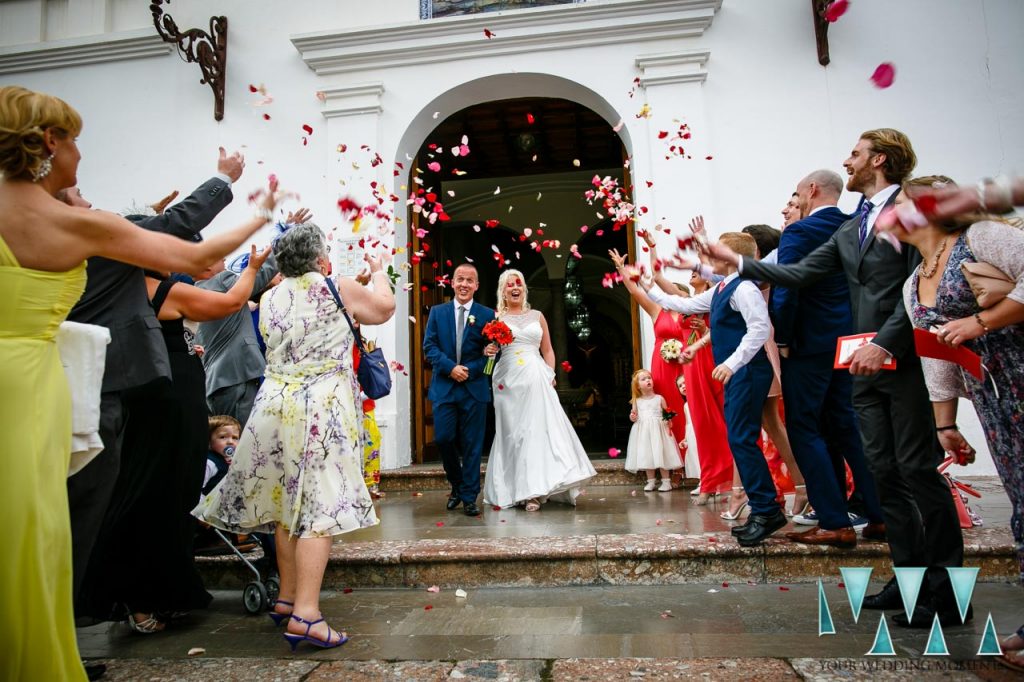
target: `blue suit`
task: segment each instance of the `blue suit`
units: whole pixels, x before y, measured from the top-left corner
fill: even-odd
[[[481,333],[484,325],[495,318],[494,310],[473,302],[464,326],[461,353],[461,362],[457,361],[455,303],[449,302],[431,307],[423,344],[423,352],[433,371],[428,391],[433,407],[435,441],[440,450],[447,478],[452,487],[452,495],[457,496],[464,502],[475,502],[480,490],[480,465],[486,425],[487,406],[491,401],[490,377],[482,374],[487,360],[482,353],[488,342]],[[449,374],[459,363],[469,370],[469,379],[457,383]]]
[[[874,480],[867,466],[852,404],[852,377],[848,371],[833,369],[837,337],[852,334],[854,327],[848,286],[844,274],[834,274],[821,280],[814,286],[799,290],[776,286],[772,295],[772,311],[776,342],[790,349],[788,358],[783,358],[782,384],[788,434],[796,461],[807,483],[808,499],[818,515],[820,528],[833,530],[850,526],[845,495],[845,470],[840,459],[831,453],[841,454],[853,472],[856,487],[863,498],[868,519],[876,524],[883,521]],[[822,209],[786,228],[780,242],[777,260],[780,265],[796,263],[830,239],[849,217],[834,206]]]

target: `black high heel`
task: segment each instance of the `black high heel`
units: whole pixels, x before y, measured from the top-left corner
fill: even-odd
[[[294,652],[300,642],[307,641],[311,644],[320,648],[335,648],[347,642],[349,638],[344,634],[339,631],[340,640],[332,643],[331,638],[334,631],[328,626],[327,640],[323,640],[310,635],[310,630],[313,625],[324,622],[324,618],[322,617],[314,621],[309,621],[292,614],[290,618],[302,624],[306,624],[306,633],[301,635],[286,632],[282,635],[291,646],[292,652]]]

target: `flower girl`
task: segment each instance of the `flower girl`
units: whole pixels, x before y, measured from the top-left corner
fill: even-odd
[[[631,430],[627,447],[626,470],[634,473],[642,469],[646,471],[647,479],[644,491],[654,491],[656,486],[655,469],[660,470],[661,478],[660,493],[672,490],[669,471],[683,466],[667,420],[674,416],[668,411],[665,399],[654,392],[653,376],[648,370],[640,369],[633,374],[631,383],[632,401],[631,419],[634,423]]]

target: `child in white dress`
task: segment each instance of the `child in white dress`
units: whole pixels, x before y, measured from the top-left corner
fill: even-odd
[[[647,481],[643,491],[653,491],[656,487],[656,470],[660,471],[661,483],[658,492],[666,492],[672,489],[669,471],[682,468],[683,464],[667,422],[664,418],[663,411],[667,411],[667,404],[663,397],[654,392],[653,377],[649,371],[641,369],[635,372],[631,380],[632,404],[631,419],[634,423],[631,429],[627,447],[626,470],[634,473],[642,469],[646,471]]]

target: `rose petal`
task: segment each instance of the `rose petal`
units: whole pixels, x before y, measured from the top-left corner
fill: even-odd
[[[190,656],[202,655],[202,654],[206,653],[206,649],[201,647],[193,647],[188,650],[187,655]]]
[[[437,527],[442,527],[446,524],[443,523],[445,522],[440,521],[436,522],[436,524]]]
[[[460,588],[455,591],[455,594],[456,598],[467,598],[468,595],[467,592]]]
[[[428,611],[433,609],[433,606],[431,605],[426,605],[423,609]]]
[[[431,593],[439,593],[440,589],[438,585],[434,585],[427,588],[427,591]]]
[[[889,62],[883,62],[875,70],[870,79],[877,88],[884,89],[889,87],[893,84],[895,75],[895,68],[893,64]]]
[[[346,587],[342,590],[344,594],[349,594],[353,592],[353,588],[349,587]]]
[[[849,4],[848,0],[835,0],[825,9],[824,18],[830,23],[835,22],[848,10]]]
[[[617,458],[621,453],[622,452],[618,448],[612,447],[608,449],[608,453],[609,457],[613,458]]]

